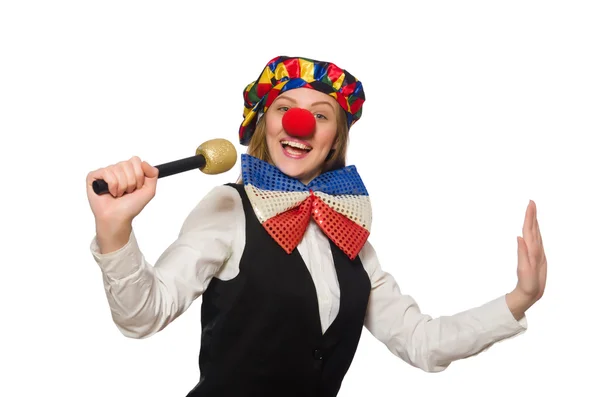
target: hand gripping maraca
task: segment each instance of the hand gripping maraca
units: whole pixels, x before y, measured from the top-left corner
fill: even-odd
[[[206,174],[217,174],[225,172],[229,170],[235,165],[237,158],[237,153],[235,148],[232,143],[224,139],[217,138],[205,142],[196,149],[196,155],[156,166],[159,171],[158,179],[164,177],[194,169],[199,169]],[[104,194],[109,192],[107,183],[103,179],[98,179],[93,182],[92,186],[95,193],[99,195]]]

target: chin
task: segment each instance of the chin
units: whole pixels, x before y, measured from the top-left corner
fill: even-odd
[[[297,157],[284,152],[284,151],[279,143],[275,145],[275,150],[271,150],[271,158],[275,166],[283,173],[290,177],[303,181],[316,177],[319,173],[319,170],[315,166],[323,162],[318,158],[320,153],[316,152],[311,152]]]
[[[285,159],[282,161],[277,161],[275,164],[283,173],[289,176],[294,178],[301,179],[306,173],[306,167],[302,167],[302,165],[297,163],[292,163]]]
[[[275,166],[282,172],[288,176],[302,181],[309,177],[318,174],[308,169],[308,164],[301,164],[304,162],[297,160],[292,160],[286,158],[282,159],[274,159]]]

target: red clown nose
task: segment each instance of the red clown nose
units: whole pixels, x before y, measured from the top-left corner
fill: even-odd
[[[282,122],[283,127],[288,134],[299,137],[305,137],[310,135],[314,132],[316,124],[315,118],[310,111],[302,108],[292,108],[287,111],[283,117]]]

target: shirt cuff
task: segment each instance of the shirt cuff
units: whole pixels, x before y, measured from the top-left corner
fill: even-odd
[[[500,340],[514,337],[526,331],[528,327],[527,317],[524,315],[520,320],[516,320],[509,308],[507,304],[505,295],[503,295],[482,306],[480,312],[482,318],[488,326],[488,331],[493,339]]]
[[[90,250],[96,262],[99,266],[104,275],[110,279],[117,280],[122,280],[134,274],[143,266],[144,260],[143,256],[139,248],[138,243],[133,230],[132,229],[127,243],[118,250],[107,253],[101,254],[96,235],[92,240],[90,244]]]

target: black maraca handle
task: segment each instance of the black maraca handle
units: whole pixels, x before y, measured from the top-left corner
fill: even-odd
[[[108,193],[108,187],[107,183],[104,180],[101,179],[93,181],[92,185],[94,192],[98,195],[104,194]]]
[[[164,177],[198,168],[201,169],[205,167],[206,160],[203,154],[199,154],[197,155],[163,164],[156,166],[159,172],[158,178]],[[109,193],[108,185],[104,180],[98,179],[93,182],[92,185],[94,192],[98,195]]]

